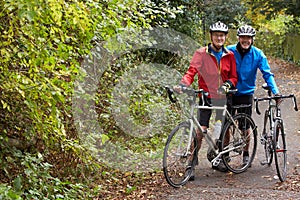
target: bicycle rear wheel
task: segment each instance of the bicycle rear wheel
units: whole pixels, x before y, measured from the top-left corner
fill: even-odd
[[[274,131],[273,140],[275,162],[277,173],[280,180],[282,182],[286,180],[287,172],[287,154],[285,138],[284,129],[283,124],[281,120],[275,120],[274,127],[275,127]]]
[[[250,167],[253,160],[255,156],[257,144],[257,128],[253,120],[247,114],[241,113],[233,116],[233,121],[229,120],[225,125],[222,131],[221,139],[220,152],[226,151],[228,152],[223,154],[222,158],[225,165],[231,172],[236,173],[241,173],[245,171]]]
[[[191,126],[189,122],[184,122],[179,124],[176,128],[172,130],[167,140],[164,151],[163,162],[163,169],[165,177],[168,183],[172,186],[177,188],[185,184],[189,179],[191,175],[192,170],[191,170],[194,166],[195,160],[197,159],[196,156],[193,156],[195,151],[198,147],[197,140],[195,139],[196,134],[194,129],[192,135],[192,142],[191,144],[192,148],[188,148],[189,138],[189,134]]]
[[[273,138],[270,132],[270,124],[268,112],[265,113],[264,122],[264,128],[262,134],[261,142],[264,146],[265,156],[265,161],[262,161],[261,164],[268,164],[266,165],[270,166],[273,160]]]

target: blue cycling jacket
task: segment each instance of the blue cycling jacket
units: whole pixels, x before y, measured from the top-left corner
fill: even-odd
[[[280,93],[275,82],[273,73],[271,73],[270,66],[267,59],[262,50],[258,49],[257,47],[251,46],[250,51],[245,54],[243,58],[240,54],[237,49],[237,44],[228,46],[227,45],[227,49],[233,52],[235,56],[237,73],[238,75],[238,81],[236,86],[238,90],[235,96],[248,95],[253,95],[255,90],[255,85],[257,73],[258,68],[261,72],[265,81],[271,89],[272,93],[275,94]]]

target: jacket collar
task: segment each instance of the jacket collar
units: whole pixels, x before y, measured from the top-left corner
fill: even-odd
[[[247,49],[242,49],[241,44],[238,42],[236,46],[237,51],[239,52],[242,57],[242,59],[245,55],[246,53],[247,55],[248,51],[249,53],[252,48],[252,45],[249,45],[251,46]]]
[[[209,43],[206,49],[207,52],[211,54],[212,54],[212,50],[211,43]],[[222,50],[223,54],[228,54],[229,52],[227,48],[223,46],[222,45]]]

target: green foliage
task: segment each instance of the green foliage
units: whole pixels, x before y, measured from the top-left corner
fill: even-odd
[[[205,38],[208,33],[209,26],[219,20],[231,26],[235,25],[238,19],[238,16],[242,17],[245,13],[246,9],[243,4],[240,0],[232,0],[228,1],[222,0],[207,1],[191,0],[177,0],[173,1],[170,1],[170,6],[180,8],[180,12],[176,13],[176,18],[167,17],[168,26],[193,38],[194,39],[200,40],[200,44],[203,45],[208,43]]]
[[[15,191],[10,185],[4,184],[0,184],[0,199],[11,200],[20,200],[22,199],[20,195],[20,192]]]
[[[67,120],[71,118],[71,97],[73,90],[73,82],[79,73],[80,62],[83,56],[89,53],[93,40],[99,40],[107,39],[124,30],[141,26],[145,28],[149,27],[150,20],[142,15],[146,11],[153,12],[150,0],[142,4],[138,0],[118,1],[106,1],[99,3],[95,1],[50,1],[42,0],[32,1],[28,0],[14,1],[5,0],[0,3],[2,10],[0,17],[1,23],[0,30],[2,34],[0,38],[0,53],[3,58],[1,62],[1,112],[3,116],[1,120],[4,125],[2,131],[17,137],[22,136],[26,138],[42,139],[47,147],[67,149],[73,146],[67,134],[69,124]]]
[[[101,111],[99,120],[102,128],[106,131],[109,138],[125,149],[129,149],[134,152],[143,153],[163,149],[164,140],[172,127],[176,124],[175,120],[177,116],[170,109],[170,103],[163,87],[168,84],[177,84],[178,78],[175,78],[173,73],[169,69],[166,74],[163,63],[153,65],[148,62],[156,63],[156,61],[164,61],[168,59],[160,59],[162,52],[154,52],[150,49],[149,51],[145,50],[134,52],[121,57],[112,65],[108,67],[99,84],[99,92],[97,96],[97,108]],[[176,60],[174,55],[169,55],[169,62],[173,56],[172,67],[181,68],[182,60],[178,58]],[[164,81],[173,79],[173,83]],[[170,113],[161,113],[165,110]],[[117,121],[121,121],[121,123],[117,124]],[[127,129],[127,133],[122,132]],[[151,128],[147,128],[150,124]],[[166,58],[167,54],[164,54]]]
[[[86,192],[89,184],[73,183],[52,176],[54,169],[65,166],[65,162],[74,162],[63,168],[58,176],[64,174],[72,174],[72,167],[77,165],[78,160],[86,162],[88,170],[95,164],[93,158],[79,140],[73,122],[71,98],[73,94],[74,80],[81,76],[85,76],[80,69],[80,65],[83,58],[96,43],[100,43],[111,38],[124,31],[129,31],[137,35],[140,29],[149,28],[153,25],[165,26],[166,24],[160,20],[154,21],[153,19],[163,18],[167,15],[172,16],[175,10],[157,6],[151,0],[124,0],[116,1],[104,0],[100,2],[95,0],[73,0],[69,1],[59,0],[23,0],[17,1],[5,0],[0,2],[0,52],[1,58],[0,71],[0,116],[1,130],[0,143],[2,150],[1,168],[4,172],[5,177],[2,181],[7,183],[0,186],[6,198],[17,198],[21,196],[31,199],[84,199],[91,193]],[[10,154],[14,146],[26,152],[39,152],[37,156],[30,154],[22,155]],[[148,112],[144,112],[144,108],[140,110],[134,109],[137,117],[146,116]],[[55,164],[49,164],[53,155],[57,156]],[[103,143],[109,140],[107,136],[102,138]],[[44,157],[50,160],[44,161]],[[101,112],[100,116],[106,113]],[[104,94],[109,97],[109,93]]]
[[[66,141],[66,134],[64,117],[70,116],[70,106],[63,106],[68,104],[69,100],[68,96],[72,93],[72,81],[78,72],[79,62],[80,56],[87,52],[90,46],[89,42],[93,35],[93,31],[94,23],[89,16],[89,10],[83,3],[77,2],[66,3],[63,1],[34,1],[22,0],[20,1],[2,1],[0,6],[4,9],[1,13],[1,34],[1,49],[0,53],[3,58],[1,62],[2,70],[1,76],[2,84],[1,98],[3,118],[4,121],[10,121],[13,125],[9,124],[3,127],[5,132],[15,135],[15,128],[16,132],[26,138],[42,139],[45,144],[49,147],[57,148],[53,145]],[[70,144],[66,143],[66,147]]]
[[[184,0],[174,0],[172,1],[155,1],[160,3],[164,2],[168,2],[165,4],[167,4],[172,8],[177,8],[178,10],[179,11],[174,14],[176,15],[167,16],[164,20],[168,25],[168,27],[175,29],[175,30],[185,34],[195,39],[201,38],[203,36],[202,29],[202,18],[204,13],[203,12],[203,5],[202,1],[192,0],[182,1]]]
[[[74,183],[68,180],[64,181],[51,175],[50,171],[53,166],[45,161],[41,153],[33,154],[23,154],[19,151],[15,151],[13,155],[19,159],[15,161],[20,162],[20,164],[23,168],[23,173],[19,175],[14,178],[12,186],[5,184],[0,184],[0,195],[1,199],[71,199],[87,199],[91,198],[96,195],[100,192],[100,188],[96,185],[95,188],[89,188],[89,183]]]
[[[288,30],[285,24],[291,20],[291,18],[287,16],[283,15],[281,15],[274,19],[259,25],[261,27],[260,28],[256,37],[256,44],[261,48],[269,55],[270,55],[281,57],[279,56],[283,54],[283,48],[278,48],[278,46],[283,46],[286,36],[286,34]]]
[[[294,34],[290,34],[290,28],[285,25],[289,23],[293,20],[293,16],[283,15],[279,15],[275,18],[267,21],[263,23],[257,25],[260,27],[256,37],[256,45],[260,48],[264,50],[267,55],[273,56],[296,62],[299,62],[300,59],[296,50],[296,49],[300,47],[299,40],[299,35]]]
[[[244,17],[245,5],[236,0],[226,1],[217,0],[213,1],[183,0],[170,1],[150,0],[69,0],[2,0],[0,4],[0,53],[1,57],[0,66],[0,146],[1,150],[0,159],[1,172],[0,199],[86,199],[100,196],[101,188],[86,177],[77,177],[79,171],[84,174],[98,173],[94,168],[95,162],[87,145],[83,145],[73,122],[72,101],[75,80],[88,76],[80,68],[83,58],[90,53],[91,48],[105,42],[107,51],[115,56],[101,77],[97,91],[96,104],[99,123],[105,132],[99,137],[101,145],[115,143],[122,150],[118,152],[127,151],[158,158],[160,154],[154,154],[163,148],[166,137],[170,130],[181,119],[181,105],[170,105],[162,86],[176,84],[179,78],[170,71],[175,70],[183,74],[189,64],[189,58],[162,50],[152,49],[143,49],[119,56],[122,51],[130,49],[133,41],[138,44],[151,46],[154,42],[141,37],[142,30],[158,26],[172,28],[196,39],[204,38],[209,25],[217,20],[221,20],[233,27],[237,24],[250,20]],[[289,31],[283,25],[292,21],[289,16],[283,15],[268,24],[265,30],[273,30],[278,38],[279,45],[284,43],[283,35]],[[115,119],[114,114],[119,114],[127,125],[132,124],[140,129],[125,132]],[[258,41],[267,49],[278,43],[267,43],[273,39],[258,36]],[[143,126],[155,124],[146,135],[148,137],[135,137],[127,133],[143,134]],[[170,46],[177,45],[175,36],[171,34],[166,37]],[[131,184],[124,189],[127,194],[134,192],[137,188]],[[130,159],[125,153],[120,155],[120,159]],[[138,157],[135,164],[143,163],[142,157]],[[180,44],[184,49],[196,48]],[[118,100],[126,98],[129,102],[116,101],[116,96]],[[131,78],[134,73],[138,74],[133,82]],[[149,68],[141,68],[145,63]],[[165,123],[155,123],[163,119]],[[166,124],[161,127],[156,124]],[[112,157],[116,152],[111,151]]]
[[[269,20],[271,20],[278,19],[281,15],[281,19],[283,15],[290,19],[291,20],[285,21],[285,30],[288,29],[288,33],[300,33],[299,22],[299,13],[300,1],[298,0],[281,0],[277,1],[263,0],[257,0],[253,1],[248,0],[244,0],[246,6],[247,6],[248,10],[247,14],[251,19],[254,24],[258,24],[260,23],[264,24],[269,22]]]
[[[214,23],[219,20],[233,27],[237,24],[237,22],[241,20],[241,17],[243,21],[247,21],[247,19],[242,17],[242,16],[244,16],[246,12],[246,8],[243,3],[239,0],[232,0],[228,1],[224,0],[215,0],[213,1],[208,1],[205,8],[206,10],[206,21],[207,25]]]
[[[259,8],[260,8],[260,12],[264,15],[269,19],[274,18],[272,17],[277,16],[278,13],[282,13],[283,12],[288,15],[292,15],[297,17],[300,16],[299,10],[300,6],[300,1],[298,0],[279,0],[275,1],[271,0],[252,0],[251,3],[254,9]]]

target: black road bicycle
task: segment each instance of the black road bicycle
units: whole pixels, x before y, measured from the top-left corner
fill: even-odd
[[[285,136],[283,119],[281,118],[281,114],[280,105],[276,104],[276,100],[280,98],[282,99],[291,98],[293,99],[294,107],[295,111],[298,111],[296,100],[296,97],[292,94],[289,95],[273,96],[269,87],[265,83],[262,87],[268,92],[268,97],[264,98],[254,98],[256,111],[259,115],[261,114],[259,110],[258,103],[260,101],[268,101],[268,108],[266,109],[264,115],[263,128],[260,138],[261,144],[264,145],[265,157],[265,161],[261,162],[262,165],[266,165],[270,166],[273,160],[273,155],[275,159],[275,163],[277,174],[281,182],[286,181],[287,171],[287,150]]]

